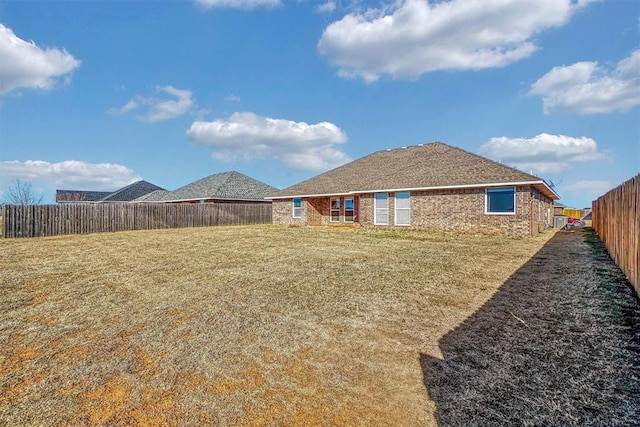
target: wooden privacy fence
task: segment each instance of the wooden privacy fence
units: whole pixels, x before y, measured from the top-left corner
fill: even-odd
[[[622,270],[640,295],[640,174],[610,191],[593,202],[592,225],[599,237],[604,243],[610,255]]]
[[[218,203],[196,204],[120,203],[102,203],[100,204],[76,204],[56,205],[4,206],[2,210],[3,220],[3,238],[55,236],[56,235],[153,229],[230,225],[242,225],[271,223],[271,203]]]

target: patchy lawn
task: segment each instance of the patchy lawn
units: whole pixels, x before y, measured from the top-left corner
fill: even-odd
[[[439,341],[482,307],[506,281],[552,237],[551,233],[532,239],[333,228],[291,228],[259,226],[158,230],[35,239],[0,240],[0,425],[202,425],[431,425],[436,423],[436,405],[426,388],[425,358],[443,359]]]

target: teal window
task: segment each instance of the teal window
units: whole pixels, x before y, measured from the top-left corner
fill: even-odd
[[[354,199],[352,198],[345,198],[344,201],[344,221],[347,222],[354,222],[355,212],[355,208]]]
[[[490,188],[486,189],[486,214],[515,214],[515,187],[501,187],[499,188]]]
[[[293,208],[292,217],[295,218],[301,218],[302,204],[302,199],[300,198],[294,198],[293,201]]]

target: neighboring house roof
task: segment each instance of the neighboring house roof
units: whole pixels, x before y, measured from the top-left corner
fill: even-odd
[[[156,185],[143,180],[141,180],[117,190],[98,201],[103,202],[127,202],[148,194],[155,191],[164,189]]]
[[[171,202],[203,200],[217,199],[228,200],[256,200],[265,201],[266,197],[279,189],[235,171],[230,171],[211,175],[164,194],[157,200],[142,200],[146,201]]]
[[[135,199],[131,201],[134,202],[157,202],[161,200],[166,194],[170,192],[171,191],[163,190],[156,190]]]
[[[127,202],[148,194],[158,190],[167,191],[160,187],[143,180],[140,180],[117,190],[113,192],[93,191],[69,190],[56,190],[56,203],[91,202]]]
[[[466,151],[440,142],[379,151],[272,194],[270,198],[283,198],[365,193],[383,191],[419,190],[493,186],[510,184],[515,185],[529,184],[535,187],[538,191],[552,199],[560,198],[553,189],[540,178]]]
[[[70,190],[56,190],[56,203],[75,202],[95,202],[113,193],[110,192],[90,191]]]

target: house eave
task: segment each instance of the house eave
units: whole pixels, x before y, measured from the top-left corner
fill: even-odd
[[[306,194],[301,194],[282,196],[270,196],[264,198],[273,200],[278,199],[306,198],[313,197],[327,197],[345,195],[351,195],[371,193],[390,192],[425,191],[476,188],[498,187],[505,186],[520,186],[525,185],[540,186],[547,191],[545,195],[553,199],[560,199],[560,196],[542,180],[536,181],[503,182],[493,183],[469,184],[442,186],[413,187],[399,188],[393,188],[369,190],[356,190],[348,192],[332,193]]]

